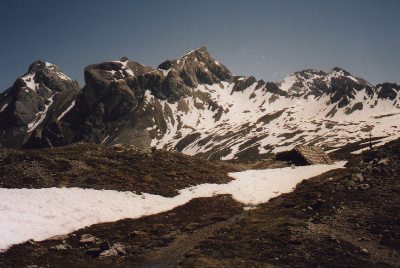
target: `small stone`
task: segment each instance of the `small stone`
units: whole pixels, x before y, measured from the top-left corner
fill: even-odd
[[[352,179],[355,181],[360,182],[362,182],[364,179],[363,175],[360,173],[356,173],[352,175]]]
[[[127,255],[127,253],[124,245],[120,244],[121,243],[117,243],[113,245],[112,248],[116,250],[119,253],[117,254],[124,256],[122,255]]]
[[[92,244],[96,242],[97,240],[97,238],[89,234],[83,234],[80,238],[79,243],[82,244]]]
[[[388,158],[384,158],[378,161],[378,165],[383,166],[388,166],[390,161]]]
[[[55,246],[50,247],[51,250],[57,250],[55,251],[63,250],[67,250],[69,248],[68,245],[64,244],[60,244]]]
[[[118,253],[116,249],[112,248],[111,249],[104,251],[100,253],[100,257],[107,257],[114,256],[118,256]]]
[[[25,243],[32,245],[36,245],[36,242],[33,240],[31,239],[29,240]]]
[[[370,187],[370,185],[368,184],[362,184],[358,187],[363,190],[368,190]]]
[[[366,255],[370,255],[369,251],[367,249],[363,248],[361,249],[361,253],[362,253]]]
[[[121,256],[127,255],[127,250],[126,252],[125,246],[119,243],[116,243],[110,248],[109,249],[102,252],[101,251],[100,257]]]

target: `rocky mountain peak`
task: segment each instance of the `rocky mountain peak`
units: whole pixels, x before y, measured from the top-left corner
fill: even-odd
[[[3,108],[0,114],[0,144],[9,147],[22,147],[29,143],[31,139],[41,136],[45,125],[55,121],[69,107],[76,97],[79,91],[79,85],[64,74],[57,65],[39,60],[29,65],[28,72],[16,79],[13,85],[4,92],[0,97],[0,104]]]
[[[212,58],[212,57],[205,46],[203,46],[196,49],[192,50],[188,52],[180,58],[182,59],[185,58],[194,57],[202,59],[207,59]]]
[[[35,61],[31,64],[30,64],[28,69],[28,73],[35,73],[44,69],[47,67],[47,63],[43,61],[39,60],[36,61]]]
[[[68,83],[67,87],[69,87],[71,83],[75,83],[66,75],[63,72],[57,65],[39,60],[37,60],[30,64],[27,72],[16,81],[14,85],[16,86],[23,87],[36,91],[40,87],[44,86],[50,90],[62,90]]]
[[[158,66],[158,69],[163,70],[165,75],[166,75],[172,70],[176,72],[180,76],[181,76],[188,86],[196,85],[200,83],[211,84],[216,83],[230,79],[232,76],[231,72],[223,65],[213,58],[204,45],[198,49],[192,50],[183,55],[180,59],[173,60],[169,60],[165,61]]]
[[[330,74],[334,73],[344,76],[350,76],[351,74],[349,72],[342,68],[338,67],[334,67],[334,69],[333,67],[329,73],[332,73]]]
[[[121,58],[120,61],[123,62],[128,62],[129,60],[129,58],[125,56]]]
[[[303,69],[305,70],[298,71],[293,74],[296,76],[298,76],[306,78],[314,75],[318,75],[320,76],[325,75],[327,74],[323,71],[314,69]]]
[[[40,60],[36,60],[38,61],[34,61],[31,65],[30,63],[27,74],[36,74],[53,75],[60,76],[61,79],[67,80],[71,80],[70,78],[66,76],[60,68],[56,65],[52,63],[47,62]]]

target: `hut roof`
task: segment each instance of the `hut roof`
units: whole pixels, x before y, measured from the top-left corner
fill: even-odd
[[[299,146],[295,146],[292,150],[278,153],[276,156],[276,160],[290,161],[298,165],[302,165],[325,164],[332,164],[334,163],[330,157],[319,147],[315,146],[301,145]]]

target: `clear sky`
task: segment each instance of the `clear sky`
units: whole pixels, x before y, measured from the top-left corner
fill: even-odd
[[[213,56],[228,67],[236,75],[251,75],[267,81],[278,81],[288,74],[307,68],[329,70],[336,65],[375,84],[384,81],[400,83],[400,0],[285,0],[158,0],[75,0],[0,0],[0,91],[11,85],[17,77],[26,72],[29,64],[38,58],[59,65],[67,75],[83,84],[83,68],[89,64],[118,59],[124,56],[147,65],[155,67],[164,60],[176,58],[197,47],[205,45]]]

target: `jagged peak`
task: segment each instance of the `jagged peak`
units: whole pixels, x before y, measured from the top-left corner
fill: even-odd
[[[119,61],[124,62],[128,62],[129,60],[129,58],[125,56],[122,57],[122,59],[121,57]]]
[[[226,80],[231,78],[232,74],[227,68],[212,57],[205,46],[202,46],[198,48],[190,51],[185,54],[180,58],[175,60],[167,60],[162,63],[156,68],[163,72],[164,76],[168,75],[172,71],[172,73],[176,73],[185,72],[184,76],[188,77],[192,75],[197,76],[197,81],[200,77],[199,81],[207,83],[212,81]],[[193,81],[188,83],[193,85]]]
[[[198,57],[203,58],[212,58],[207,49],[204,45],[198,48],[193,50],[189,51],[180,57],[181,58],[171,60],[171,59],[166,60],[160,64],[157,68],[158,69],[164,70],[168,70],[172,67],[181,63],[186,63],[187,60],[191,61],[190,58],[194,59],[199,60]]]
[[[349,72],[342,68],[338,67],[335,67],[331,69],[329,73],[333,73],[340,74],[346,76],[351,76],[351,74]]]
[[[326,76],[327,74],[327,73],[321,70],[311,69],[303,69],[305,70],[298,71],[293,74],[294,75],[289,76],[289,79],[293,79],[301,81],[304,80],[308,80],[312,79],[312,80],[316,79],[320,79]]]
[[[20,87],[26,87],[31,89],[35,91],[39,84],[37,83],[43,82],[43,77],[48,76],[54,77],[58,77],[59,79],[69,81],[73,81],[68,76],[64,74],[60,68],[56,65],[52,63],[46,62],[41,60],[37,60],[30,64],[28,68],[28,72],[23,75],[13,84]]]
[[[317,75],[326,75],[326,72],[322,71],[323,70],[311,69],[305,69],[303,70],[297,71],[293,74],[296,75],[300,76]]]
[[[35,61],[29,65],[28,72],[30,74],[36,73],[44,70],[48,70],[56,72],[62,72],[58,66],[52,63],[46,62],[41,60],[37,60]]]
[[[196,49],[192,50],[191,50],[185,54],[180,58],[182,58],[192,55],[197,55],[207,53],[205,54],[210,55],[206,47],[207,46],[202,46]]]
[[[183,55],[180,59],[176,60],[177,65],[178,64],[180,63],[193,62],[191,61],[200,62],[215,62],[218,66],[219,64],[219,62],[215,60],[213,56],[210,54],[205,46],[203,46],[196,49],[190,51]]]

